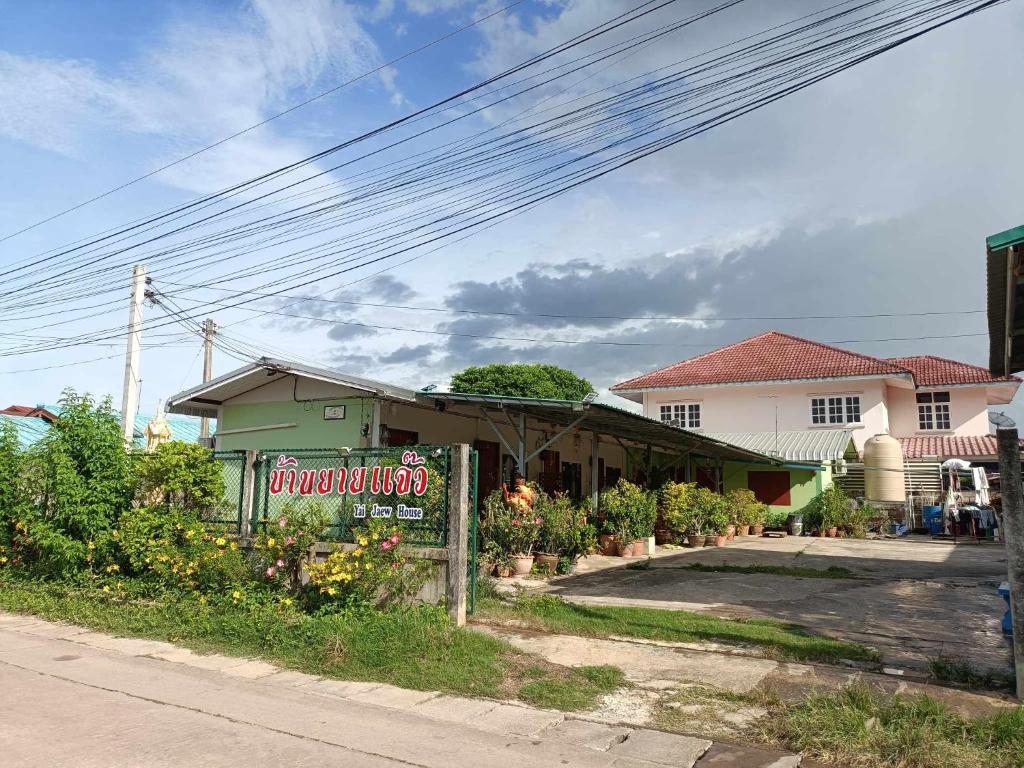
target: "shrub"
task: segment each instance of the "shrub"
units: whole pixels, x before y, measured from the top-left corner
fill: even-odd
[[[692,483],[683,483],[667,482],[660,491],[660,500],[663,519],[668,528],[674,532],[683,535],[688,533],[699,534],[701,530],[701,525],[697,518],[696,511],[692,501],[696,485]]]
[[[137,496],[144,503],[163,503],[169,507],[189,510],[198,513],[204,512],[220,501],[224,494],[224,484],[221,464],[213,458],[213,452],[203,446],[176,441],[159,444],[153,452],[145,455],[139,462]]]
[[[408,602],[419,590],[429,576],[432,566],[428,561],[410,561],[403,554],[402,533],[399,527],[378,519],[371,520],[366,530],[357,536],[355,549],[333,552],[324,562],[308,564],[309,584],[307,599],[311,605],[329,609],[384,609]]]
[[[110,536],[118,545],[123,574],[139,577],[163,589],[207,595],[232,592],[251,579],[252,574],[236,542],[231,537],[208,530],[195,514],[184,510],[153,506],[133,509],[122,515],[119,527]],[[101,570],[116,572],[119,567],[117,563],[111,563]]]
[[[768,506],[758,501],[752,491],[748,489],[734,489],[727,492],[726,497],[730,507],[732,520],[738,525],[754,525],[762,522]]]
[[[481,520],[481,531],[484,543],[484,551],[498,559],[507,559],[510,555],[528,554],[532,551],[540,532],[542,520],[537,511],[519,496],[513,497],[516,503],[508,503],[502,490],[496,490],[486,498],[484,504],[484,514]]]
[[[621,478],[614,487],[601,493],[600,507],[608,525],[622,541],[627,542],[648,537],[653,534],[657,516],[657,502],[655,494]]]
[[[301,506],[289,501],[282,509],[282,513],[254,538],[253,555],[255,567],[269,583],[283,587],[293,593],[297,593],[301,587],[301,578],[303,566],[309,558],[309,549],[320,539],[329,522],[329,516],[322,504],[314,503]]]
[[[589,552],[596,544],[596,533],[593,527],[588,524],[585,511],[576,505],[571,498],[563,494],[557,494],[552,498],[545,495],[539,496],[535,509],[541,520],[537,547],[543,552],[560,555],[572,561]]]
[[[729,503],[723,496],[709,489],[701,487],[696,487],[693,492],[692,497],[695,519],[701,525],[693,532],[698,534],[701,530],[713,532],[719,535],[724,535],[730,522]]]

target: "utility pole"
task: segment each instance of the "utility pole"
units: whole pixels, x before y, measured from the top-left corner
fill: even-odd
[[[1005,540],[1008,574],[1009,597],[1012,625],[1012,640],[1018,699],[1024,700],[1024,488],[1022,484],[1020,444],[1017,429],[1013,427],[996,429],[999,462],[1002,511],[1001,530]]]
[[[204,357],[203,368],[203,383],[209,382],[212,378],[213,350],[213,337],[215,333],[215,323],[211,318],[207,318],[204,323],[204,330],[203,353]],[[200,424],[200,438],[205,439],[209,437],[209,421],[208,417],[202,417]]]
[[[142,306],[145,295],[146,276],[144,265],[135,265],[133,271],[132,291],[129,313],[122,405],[121,424],[125,443],[130,449],[134,438],[134,422],[139,403],[139,384],[140,346],[142,326]]]

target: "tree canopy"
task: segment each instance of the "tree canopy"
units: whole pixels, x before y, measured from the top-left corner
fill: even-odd
[[[594,390],[590,382],[571,371],[557,366],[544,364],[493,364],[482,366],[472,366],[452,376],[451,391],[459,393],[569,400],[581,400]]]

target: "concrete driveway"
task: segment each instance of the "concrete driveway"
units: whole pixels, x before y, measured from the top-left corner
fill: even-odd
[[[798,624],[823,635],[865,643],[878,649],[888,664],[914,668],[926,667],[929,658],[941,655],[967,660],[977,666],[1010,672],[1011,650],[999,627],[1006,605],[994,590],[1006,577],[1005,551],[1001,545],[936,543],[928,539],[870,540],[746,537],[721,548],[661,550],[646,570],[627,569],[622,558],[591,557],[582,562],[579,574],[537,587],[576,602],[610,605],[633,605],[692,610],[733,618],[771,618]],[[816,579],[770,575],[696,572],[686,568],[692,563],[796,566],[823,569],[836,565],[851,570],[857,579]]]

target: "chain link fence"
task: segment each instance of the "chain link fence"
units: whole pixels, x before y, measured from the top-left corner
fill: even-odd
[[[246,455],[244,451],[222,451],[213,453],[213,457],[221,466],[224,485],[224,490],[221,500],[211,507],[204,516],[205,521],[215,525],[233,526],[237,534],[241,531],[243,502],[245,491],[246,469]]]

